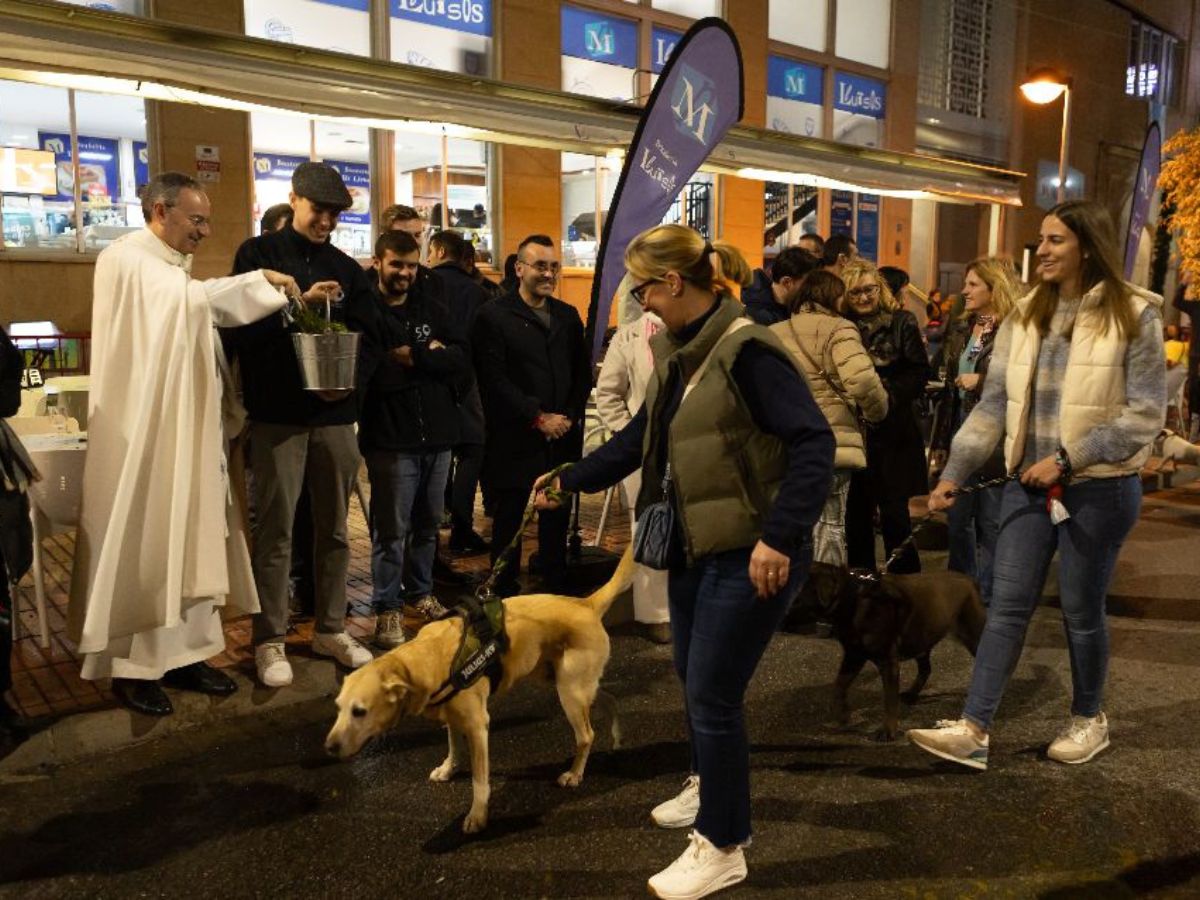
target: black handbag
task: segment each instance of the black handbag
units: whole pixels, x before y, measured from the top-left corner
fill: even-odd
[[[676,560],[674,535],[676,528],[676,513],[670,501],[670,487],[671,483],[670,466],[668,462],[662,484],[662,499],[647,506],[638,519],[633,544],[633,557],[635,562],[656,570],[667,570]]]

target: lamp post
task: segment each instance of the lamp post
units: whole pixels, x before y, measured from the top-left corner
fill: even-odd
[[[1067,163],[1070,133],[1070,101],[1071,97],[1070,80],[1051,69],[1040,69],[1031,73],[1019,89],[1028,101],[1038,105],[1047,105],[1063,95],[1063,114],[1060,144],[1059,167],[1057,190],[1057,203],[1062,203],[1066,198]]]

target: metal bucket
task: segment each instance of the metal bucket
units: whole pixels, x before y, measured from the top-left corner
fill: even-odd
[[[360,334],[355,332],[336,332],[323,334],[293,333],[292,338],[300,370],[303,387],[307,390],[339,390],[354,389],[355,382]]]

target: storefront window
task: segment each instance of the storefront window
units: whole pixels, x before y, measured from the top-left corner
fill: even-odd
[[[392,61],[483,77],[489,76],[493,0],[462,0],[432,3],[427,0],[391,0],[392,13],[390,43]]]
[[[891,0],[838,0],[835,42],[835,53],[838,57],[882,68],[889,67],[889,51],[891,31]]]
[[[352,256],[363,257],[371,254],[370,183],[368,160],[368,133],[366,128],[338,123],[309,120],[302,116],[255,112],[250,115],[254,149],[255,221],[272,205],[289,202],[292,175],[299,164],[310,159],[312,153],[338,170],[351,194],[353,205],[341,215],[331,239],[334,244]]]
[[[833,140],[860,146],[883,147],[883,122],[886,111],[886,86],[883,82],[842,72],[835,72],[834,81]]]
[[[672,13],[696,19],[713,16],[720,16],[722,12],[722,0],[652,0],[651,5],[654,9]]]
[[[143,224],[137,188],[148,180],[144,103],[137,99],[78,92],[74,94],[79,155],[80,204],[75,203],[75,171],[70,124],[70,94],[67,90],[12,82],[0,82],[0,179],[4,241],[7,249],[78,250],[81,225],[83,249],[98,249]]]
[[[442,182],[443,140],[441,136],[397,131],[395,135],[395,202],[414,207],[422,214],[431,233],[446,227],[455,230],[474,243],[478,263],[482,265],[494,264],[491,209],[487,181],[489,144],[482,142],[453,138],[444,140],[447,174],[445,191]]]
[[[696,173],[676,197],[663,219],[663,224],[681,224],[693,228],[706,238],[712,238],[712,203],[714,184],[712,176],[706,173]]]
[[[768,61],[767,123],[770,129],[809,137],[823,137],[823,91],[824,71],[822,67],[778,56],[772,55]]]
[[[569,92],[625,102],[637,96],[636,75],[638,47],[638,29],[636,23],[627,19],[600,14],[587,9],[564,5],[561,9],[561,44],[563,89]]]
[[[651,88],[656,82],[659,74],[663,71],[683,33],[654,25],[651,34]]]
[[[564,266],[595,268],[597,250],[606,214],[610,206],[620,172],[620,161],[582,154],[563,152],[562,156],[562,253]]]
[[[769,0],[769,39],[821,52],[826,51],[828,0]]]
[[[368,0],[243,0],[246,35],[279,42],[297,44],[327,50],[365,56],[370,55],[370,26],[368,12]]]

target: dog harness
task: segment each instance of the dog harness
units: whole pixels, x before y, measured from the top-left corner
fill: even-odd
[[[509,644],[504,625],[504,606],[501,598],[491,596],[489,592],[483,602],[471,597],[449,611],[440,618],[460,617],[463,621],[463,630],[458,649],[452,662],[449,676],[432,696],[429,706],[438,706],[448,701],[459,692],[471,686],[484,674],[489,678],[493,692],[497,689],[502,673],[501,658]]]

